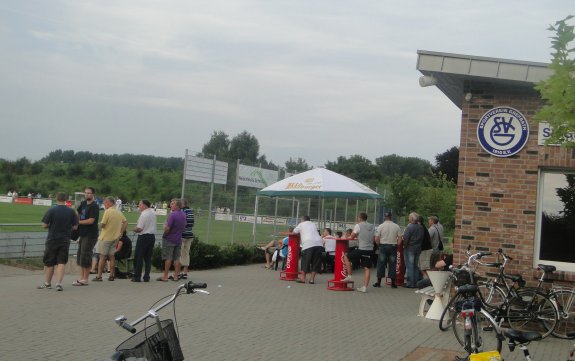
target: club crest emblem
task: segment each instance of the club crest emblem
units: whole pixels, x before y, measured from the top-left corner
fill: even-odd
[[[497,157],[507,157],[518,153],[524,147],[527,142],[529,134],[529,125],[522,113],[515,109],[510,107],[496,107],[486,112],[481,118],[477,128],[477,137],[483,149],[489,153]]]

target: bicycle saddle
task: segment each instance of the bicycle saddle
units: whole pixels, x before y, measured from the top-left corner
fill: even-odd
[[[542,270],[547,273],[550,273],[555,271],[556,269],[556,267],[552,265],[550,265],[538,264],[538,268]]]
[[[512,342],[522,344],[532,341],[538,340],[542,339],[542,335],[538,332],[534,331],[523,331],[512,329],[504,329],[503,332],[506,337]]]

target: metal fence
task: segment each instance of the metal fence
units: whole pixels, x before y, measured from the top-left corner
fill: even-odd
[[[0,232],[0,259],[28,258],[35,257],[43,257],[47,232],[43,231],[44,232]],[[72,242],[69,249],[69,255],[77,255],[78,243]],[[156,245],[161,245],[162,233],[156,233]],[[136,243],[136,239],[131,237],[132,239],[133,255]]]

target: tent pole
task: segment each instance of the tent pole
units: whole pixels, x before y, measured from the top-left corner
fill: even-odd
[[[276,197],[275,201],[275,205],[274,222],[273,228],[274,238],[277,233],[277,229],[276,228],[277,225],[276,220],[277,222],[278,205],[279,197]]]
[[[348,212],[348,203],[349,199],[346,198],[345,212],[344,219],[344,224],[347,224]]]
[[[259,197],[256,193],[255,205],[254,214],[253,233],[253,243],[255,246],[256,242],[256,233],[257,223],[258,209]]]

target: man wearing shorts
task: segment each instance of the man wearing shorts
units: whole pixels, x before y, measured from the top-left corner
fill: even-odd
[[[187,279],[188,275],[190,260],[190,256],[189,256],[191,245],[194,239],[193,228],[195,220],[194,215],[193,209],[189,208],[187,200],[183,199],[182,202],[182,210],[186,216],[186,222],[185,229],[182,234],[182,246],[180,259],[180,263],[183,268],[183,272],[179,276],[180,279]]]
[[[119,239],[126,229],[127,227],[127,221],[123,213],[114,207],[115,203],[114,197],[106,197],[104,200],[105,211],[100,225],[102,230],[101,232],[96,246],[97,252],[100,256],[98,264],[98,275],[92,279],[97,282],[102,281],[102,275],[105,262],[107,258],[110,260],[109,267],[110,275],[108,279],[110,281],[115,281],[115,257],[116,245]]]
[[[302,251],[301,255],[302,275],[295,281],[299,283],[306,283],[306,274],[311,272],[309,283],[314,285],[315,281],[315,276],[317,272],[320,272],[321,268],[321,261],[323,250],[323,241],[319,234],[318,230],[315,224],[310,221],[310,217],[306,215],[302,217],[302,222],[296,226],[293,232],[300,234],[300,238]]]
[[[65,266],[68,261],[68,256],[72,229],[77,229],[78,222],[78,218],[74,210],[65,205],[67,197],[65,193],[59,192],[56,196],[57,205],[49,209],[45,214],[42,220],[42,226],[48,230],[45,246],[45,250],[43,259],[45,275],[45,282],[36,288],[41,289],[50,289],[53,275],[56,271],[56,288],[59,292],[63,290],[62,283],[64,275]]]
[[[343,281],[351,281],[351,272],[353,264],[357,264],[364,269],[364,285],[356,289],[357,291],[366,293],[370,278],[370,268],[373,266],[371,261],[374,247],[374,226],[366,221],[368,217],[366,213],[363,212],[358,215],[358,222],[354,228],[350,238],[354,239],[358,238],[358,249],[352,251],[348,254],[347,259],[344,259],[348,273],[348,276]]]
[[[77,263],[81,270],[80,278],[73,283],[74,286],[83,286],[88,284],[89,276],[92,265],[92,253],[98,239],[98,230],[99,208],[95,200],[95,189],[87,186],[84,190],[84,195],[85,199],[81,203],[77,210],[79,221],[78,229],[79,237],[77,255]]]
[[[180,269],[180,263],[179,259],[181,255],[182,233],[184,232],[186,224],[186,214],[181,210],[182,206],[182,203],[180,199],[171,199],[170,206],[171,211],[165,224],[164,229],[162,245],[162,258],[164,261],[164,271],[162,277],[157,278],[157,281],[168,282],[168,275],[172,262],[174,262],[174,274],[170,278],[177,282]]]

